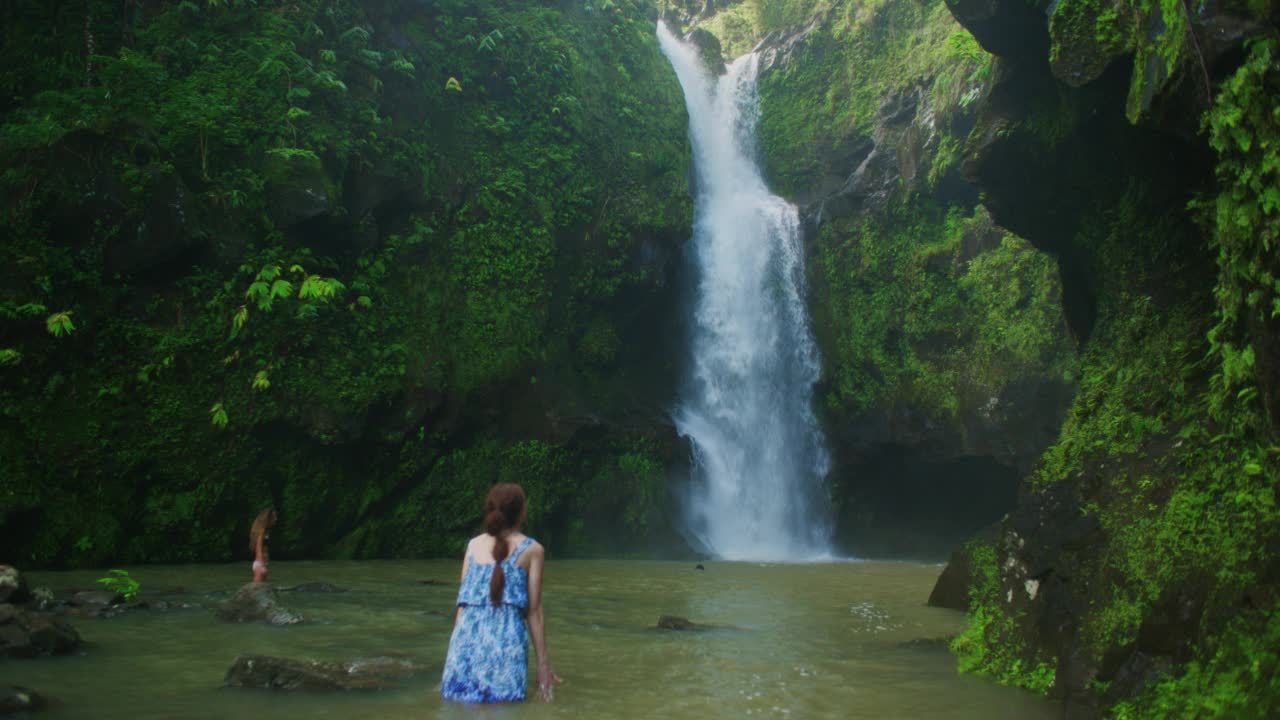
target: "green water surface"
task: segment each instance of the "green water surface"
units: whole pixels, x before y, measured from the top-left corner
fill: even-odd
[[[438,676],[451,629],[458,563],[441,561],[273,562],[271,580],[281,586],[324,580],[350,589],[342,594],[282,593],[283,601],[306,616],[307,624],[280,628],[257,624],[226,624],[213,619],[209,609],[249,577],[249,564],[132,567],[147,599],[166,589],[184,589],[167,599],[199,605],[194,609],[133,611],[110,619],[71,619],[85,640],[83,651],[71,657],[0,661],[0,681],[32,688],[56,700],[41,718],[114,720],[258,718],[277,720],[324,718],[396,720],[414,718],[920,718],[1033,720],[1058,716],[1054,705],[1040,697],[956,673],[954,660],[938,640],[960,630],[962,614],[924,606],[940,566],[891,562],[849,562],[791,565],[707,562],[705,572],[688,563],[628,561],[550,561],[544,599],[553,667],[564,678],[553,703],[474,708],[441,701]],[[220,687],[227,667],[241,652],[334,661],[380,656],[407,657],[432,667],[431,673],[404,681],[398,689],[336,693],[289,693]],[[101,572],[31,573],[30,581],[59,590],[89,589]],[[690,634],[651,629],[664,613],[734,628]]]

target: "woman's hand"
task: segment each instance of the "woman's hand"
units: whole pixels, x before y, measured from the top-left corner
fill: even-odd
[[[539,697],[546,702],[550,702],[553,698],[553,690],[554,684],[558,684],[564,681],[556,674],[552,670],[549,663],[539,663],[537,671],[537,681]]]

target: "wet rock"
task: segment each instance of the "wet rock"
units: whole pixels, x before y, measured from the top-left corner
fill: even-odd
[[[724,63],[722,46],[718,38],[707,30],[700,28],[696,28],[687,35],[686,40],[696,46],[706,68],[715,75],[722,75],[727,71]]]
[[[719,630],[728,630],[737,629],[730,626],[712,625],[696,623],[684,617],[664,615],[659,618],[656,629],[663,630],[691,632],[695,632]]]
[[[968,610],[968,592],[971,581],[970,569],[968,565],[967,558],[962,552],[956,551],[953,555],[936,582],[927,602],[927,606],[945,608],[962,611]]]
[[[281,626],[300,623],[304,620],[299,614],[281,605],[275,587],[268,583],[251,583],[244,585],[215,610],[215,616],[224,621],[231,622],[245,622],[264,621],[269,624]]]
[[[309,153],[269,154],[264,165],[268,207],[272,219],[278,227],[288,227],[328,213],[333,205],[336,192],[318,157]]]
[[[16,568],[6,565],[0,565],[0,603],[21,603],[26,601],[29,595],[25,578],[21,574]]]
[[[108,273],[135,274],[142,273],[178,259],[199,249],[207,242],[198,230],[200,224],[198,203],[178,173],[147,168],[144,172],[148,189],[141,217],[138,221],[127,226],[109,240],[104,252],[104,263]],[[112,188],[114,195],[121,195],[128,191],[124,188]]]
[[[30,603],[34,609],[41,610],[48,610],[52,608],[57,604],[56,597],[53,591],[46,587],[36,587],[31,593]]]
[[[1174,668],[1172,660],[1169,656],[1154,656],[1137,650],[1122,664],[1107,690],[1105,700],[1109,706],[1126,698],[1136,696],[1149,685],[1172,673]]]
[[[12,657],[27,658],[48,655],[66,654],[74,650],[80,645],[81,639],[75,629],[64,621],[39,612],[28,610],[7,604],[0,606],[0,657]]]
[[[918,638],[898,643],[898,647],[907,650],[913,650],[948,653],[948,647],[950,642],[950,638],[944,637],[935,637],[931,638]]]
[[[83,607],[98,608],[102,608],[114,606],[123,602],[124,598],[120,593],[111,591],[101,590],[95,590],[91,591],[83,591],[75,593],[71,600],[72,605]]]
[[[395,687],[394,679],[426,673],[430,668],[408,660],[383,657],[358,660],[346,663],[311,661],[253,655],[243,655],[236,658],[225,677],[224,686],[290,691],[325,691],[379,689]]]
[[[42,709],[46,704],[44,697],[29,689],[18,686],[5,686],[0,688],[0,716],[14,715]]]
[[[967,552],[962,548],[953,552],[948,563],[936,582],[927,602],[927,606],[967,611],[969,603],[969,592],[973,579],[973,569]],[[999,538],[999,527],[993,526],[975,536],[976,539],[985,543],[992,544]]]
[[[279,588],[279,592],[323,593],[343,593],[348,592],[348,589],[325,582],[315,582],[311,583],[306,583],[295,586]]]

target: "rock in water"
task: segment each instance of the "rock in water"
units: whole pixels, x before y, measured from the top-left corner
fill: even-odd
[[[395,687],[391,679],[427,672],[428,668],[406,660],[387,658],[375,658],[359,660],[348,663],[322,662],[252,655],[243,655],[236,658],[223,680],[225,686],[291,691],[299,690],[324,691],[372,689]]]
[[[279,592],[331,593],[343,593],[348,592],[348,589],[325,582],[312,582],[290,587],[285,587],[279,588]]]
[[[390,683],[374,678],[350,675],[345,666],[335,663],[295,660],[265,656],[242,656],[236,658],[226,675],[224,682],[225,687],[244,687],[277,690],[328,690],[373,689],[390,687]]]
[[[124,601],[123,596],[117,592],[101,590],[79,591],[71,598],[71,604],[79,606],[104,608],[120,604]]]
[[[46,703],[44,698],[39,694],[24,687],[12,686],[0,687],[0,716],[12,715],[42,709]]]
[[[69,653],[80,645],[81,639],[75,629],[64,621],[44,614],[21,609],[11,605],[0,605],[0,657],[18,657],[25,658]]]
[[[686,618],[678,616],[661,616],[658,621],[657,625],[657,629],[665,630],[688,631],[696,631],[714,629],[714,626],[706,625],[695,623]]]
[[[28,593],[25,579],[16,568],[6,565],[0,565],[0,603],[21,603],[27,600]]]
[[[241,622],[264,621],[272,625],[289,625],[303,622],[303,617],[280,604],[276,590],[271,584],[250,582],[244,585],[214,611],[219,619],[229,622]]]

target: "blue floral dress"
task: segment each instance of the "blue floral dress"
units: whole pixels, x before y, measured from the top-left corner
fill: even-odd
[[[525,700],[528,673],[527,654],[528,637],[524,619],[528,604],[528,580],[526,571],[517,564],[518,557],[534,541],[527,536],[503,562],[504,574],[503,602],[495,606],[490,600],[490,585],[494,564],[470,561],[458,594],[457,605],[463,609],[452,633],[443,673],[442,694],[444,698],[470,703],[490,703]]]

